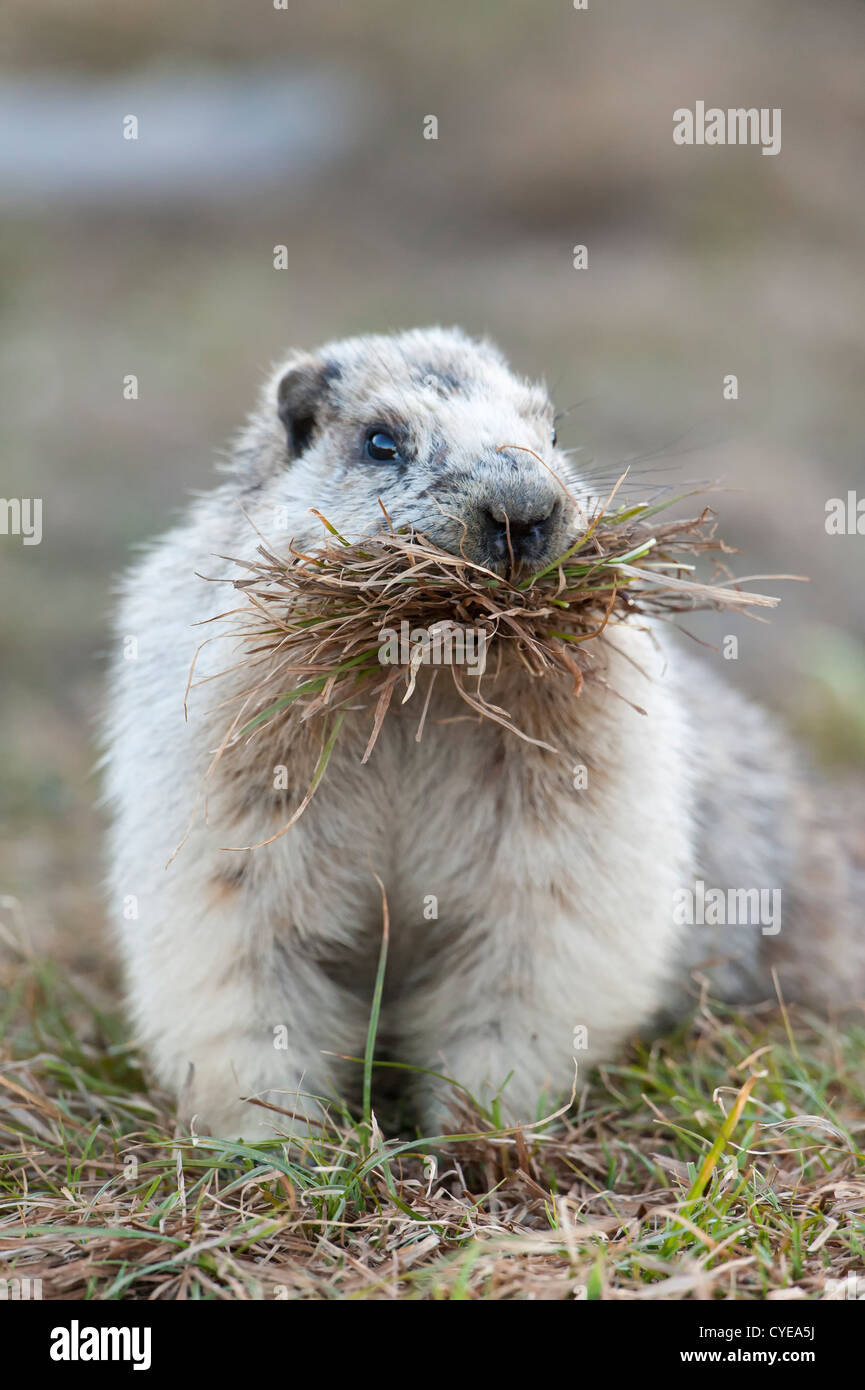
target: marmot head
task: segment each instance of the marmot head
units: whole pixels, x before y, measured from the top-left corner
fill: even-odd
[[[556,457],[553,409],[545,389],[515,376],[497,349],[489,342],[472,340],[459,330],[435,328],[385,336],[363,336],[330,343],[313,354],[294,354],[275,374],[265,390],[257,415],[241,440],[236,460],[257,500],[275,508],[279,526],[301,545],[321,534],[320,524],[308,512],[313,506],[351,540],[383,525],[382,505],[395,526],[410,526],[446,549],[503,573],[513,564],[529,570],[539,568],[565,550],[574,533],[574,506],[560,479],[567,473],[563,457]]]

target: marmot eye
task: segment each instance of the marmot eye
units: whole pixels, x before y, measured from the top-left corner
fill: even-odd
[[[377,428],[368,432],[365,448],[366,457],[376,461],[392,461],[399,458],[399,451],[393,438],[387,431]]]
[[[554,449],[557,445],[557,431],[554,425],[552,432],[552,446]]]

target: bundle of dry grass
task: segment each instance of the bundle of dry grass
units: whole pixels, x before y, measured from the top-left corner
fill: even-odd
[[[346,713],[369,717],[371,727],[363,761],[369,757],[396,694],[405,702],[412,698],[420,665],[445,666],[458,692],[477,717],[492,719],[525,739],[507,712],[486,698],[484,687],[506,666],[520,666],[535,679],[567,678],[577,694],[596,668],[598,647],[610,625],[639,616],[668,618],[699,608],[737,609],[774,607],[778,599],[742,590],[721,559],[732,552],[718,537],[710,508],[689,519],[662,519],[662,513],[681,499],[613,508],[614,490],[606,505],[589,518],[567,551],[535,574],[501,576],[459,555],[443,551],[421,535],[396,531],[387,516],[380,532],[352,544],[318,513],[324,529],[322,544],[307,554],[291,545],[284,556],[264,541],[251,561],[235,561],[246,573],[234,583],[248,605],[225,616],[235,619],[251,681],[234,700],[238,707],[226,743],[253,736],[275,718],[305,722],[316,716],[334,716],[322,733],[322,757],[313,783],[317,786]],[[713,582],[702,582],[694,576],[694,556],[715,553]],[[431,688],[429,684],[417,734],[421,735]]]

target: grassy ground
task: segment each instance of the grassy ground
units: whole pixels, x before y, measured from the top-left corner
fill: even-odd
[[[167,1099],[149,1090],[119,1020],[52,965],[30,958],[22,966],[11,931],[6,940],[2,1026],[8,1049],[0,1073],[0,1249],[8,1277],[41,1279],[45,1299],[409,1299],[820,1299],[847,1296],[851,1272],[865,1292],[865,1026],[836,1030],[773,1007],[735,1016],[697,998],[694,1017],[678,1036],[637,1050],[593,1080],[569,1118],[509,1133],[459,1095],[458,1137],[432,1143],[382,1135],[373,1115],[351,1116],[335,1102],[322,1107],[320,1127],[310,1139],[247,1145],[179,1135]]]

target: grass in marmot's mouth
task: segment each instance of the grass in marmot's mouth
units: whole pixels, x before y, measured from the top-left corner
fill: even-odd
[[[638,1051],[600,1072],[568,1121],[508,1132],[466,1097],[459,1138],[439,1145],[433,1157],[423,1144],[385,1136],[334,1098],[325,1099],[309,1138],[230,1143],[178,1135],[168,1099],[148,1090],[117,1020],[93,1007],[66,974],[44,963],[2,965],[0,1003],[6,1043],[0,1066],[0,1236],[5,1278],[51,1299],[521,1300],[814,1299],[857,1297],[865,1287],[865,1160],[863,1148],[865,1032],[837,1032],[795,1014],[785,1021],[774,1011],[727,1012],[703,1000],[686,1033]],[[549,1112],[549,1098],[538,1097],[538,1115]]]
[[[231,559],[245,572],[233,582],[246,604],[224,616],[233,620],[250,680],[231,701],[236,708],[225,744],[254,736],[274,718],[302,723],[322,715],[321,757],[302,811],[320,780],[345,716],[367,717],[369,733],[363,760],[369,758],[394,698],[405,704],[415,693],[418,669],[428,663],[452,683],[474,717],[494,720],[517,736],[536,743],[486,691],[503,667],[522,668],[535,679],[565,678],[576,693],[602,669],[601,650],[609,626],[639,617],[670,618],[700,608],[743,610],[773,608],[778,599],[744,590],[723,561],[733,552],[718,538],[710,509],[688,519],[665,519],[663,514],[679,500],[614,507],[616,488],[604,506],[581,520],[581,531],[566,551],[534,574],[504,576],[436,546],[420,534],[395,530],[385,512],[381,530],[352,544],[322,515],[322,543],[305,553],[291,544],[280,554],[264,539],[250,560]],[[714,557],[714,571],[707,582],[696,577],[694,560],[702,554]],[[430,687],[418,711],[418,738],[422,735]],[[399,634],[411,635],[407,653]]]

